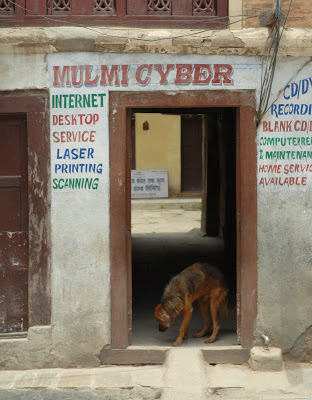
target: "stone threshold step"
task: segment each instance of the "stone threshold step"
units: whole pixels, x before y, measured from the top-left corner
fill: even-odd
[[[164,363],[168,351],[174,347],[152,346],[130,346],[126,349],[103,349],[100,356],[100,361],[102,365],[129,365],[142,364],[159,365]],[[210,364],[231,364],[242,365],[248,362],[250,350],[237,345],[231,346],[220,346],[208,349],[200,346],[205,361]]]

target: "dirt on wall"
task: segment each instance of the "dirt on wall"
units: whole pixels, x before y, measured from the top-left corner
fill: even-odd
[[[287,360],[294,360],[297,362],[311,362],[312,356],[312,326],[311,326],[297,338],[294,344],[290,350],[286,353],[285,352],[284,359]]]
[[[299,28],[310,28],[312,25],[312,14],[311,3],[306,0],[293,0],[291,4],[291,8],[288,16],[287,21],[286,27]],[[243,15],[258,15],[262,12],[269,11],[273,11],[274,4],[273,0],[264,0],[260,2],[257,0],[243,0]],[[247,18],[243,24],[243,28],[259,27],[259,18]],[[282,11],[286,17],[287,15],[291,0],[281,0],[281,5]]]

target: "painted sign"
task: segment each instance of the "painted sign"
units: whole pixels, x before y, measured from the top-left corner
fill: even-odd
[[[51,141],[52,189],[59,191],[78,191],[82,190],[95,191],[99,190],[100,182],[103,171],[103,160],[101,159],[100,148],[96,146],[101,140],[103,121],[103,112],[107,106],[106,93],[90,90],[90,88],[80,88],[79,93],[73,92],[69,88],[58,89],[51,88]]]
[[[305,77],[288,83],[284,88],[280,99],[272,104],[265,120],[261,123],[259,140],[258,179],[258,185],[262,188],[299,188],[304,189],[312,183],[312,77]]]
[[[159,169],[157,170],[131,170],[131,197],[135,199],[136,198],[164,198],[168,197],[168,171],[163,169]]]
[[[53,66],[53,87],[75,87],[79,88],[83,86],[93,87],[100,86],[128,86],[130,82],[129,73],[132,73],[132,82],[144,86],[152,82],[165,85],[171,82],[177,85],[187,85],[191,84],[200,85],[232,85],[233,67],[229,64],[154,64],[128,65],[105,65],[105,64],[94,66],[91,65]]]
[[[49,75],[51,118],[51,159],[52,191],[59,193],[78,191],[86,191],[94,193],[108,191],[109,167],[109,133],[108,106],[110,90],[191,90],[224,89],[234,89],[234,76],[243,88],[248,88],[254,85],[254,71],[260,69],[257,59],[246,58],[246,64],[234,57],[202,56],[192,56],[192,64],[189,57],[177,55],[172,63],[172,57],[167,55],[149,55],[147,64],[145,55],[110,54],[80,53],[69,53],[61,57],[55,54],[48,57],[49,63],[48,71]]]

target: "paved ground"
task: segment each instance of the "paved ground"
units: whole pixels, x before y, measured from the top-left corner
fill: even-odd
[[[240,366],[232,365],[208,365],[203,359],[201,351],[198,347],[183,345],[179,348],[170,348],[164,365],[156,366],[106,366],[90,369],[52,369],[21,371],[0,371],[0,400],[123,400],[127,399],[138,400],[150,399],[171,400],[289,400],[312,400],[312,364],[285,364],[281,372],[252,372],[247,365]],[[164,258],[168,257],[166,249],[175,245],[189,247],[190,257],[193,251],[198,255],[209,249],[208,257],[214,254],[217,261],[222,248],[219,238],[202,238],[199,231],[200,221],[199,200],[191,201],[187,199],[174,204],[169,201],[150,201],[148,206],[142,201],[135,201],[132,208],[133,238],[137,246],[143,245],[147,252],[140,253],[143,262],[148,257],[155,257],[151,253],[155,246],[155,234],[161,235]],[[175,239],[170,235],[175,231]],[[179,250],[175,249],[175,258]],[[141,208],[145,208],[144,214]]]
[[[0,371],[0,400],[119,400],[130,399],[137,400],[150,399],[173,400],[236,400],[240,399],[257,400],[291,400],[312,399],[312,366],[305,364],[285,364],[282,372],[253,372],[247,366],[221,365],[212,366],[205,363],[199,349],[181,348],[170,349],[164,366],[112,366],[90,369],[55,369],[20,371]]]
[[[199,230],[201,223],[201,199],[197,198],[183,199],[185,198],[177,200],[166,199],[154,200],[132,200],[132,234],[174,233],[189,233],[194,229]]]

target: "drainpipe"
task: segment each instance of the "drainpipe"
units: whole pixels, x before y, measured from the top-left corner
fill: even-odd
[[[261,336],[264,341],[263,345],[263,349],[266,351],[270,350],[269,349],[269,337],[263,334]]]

